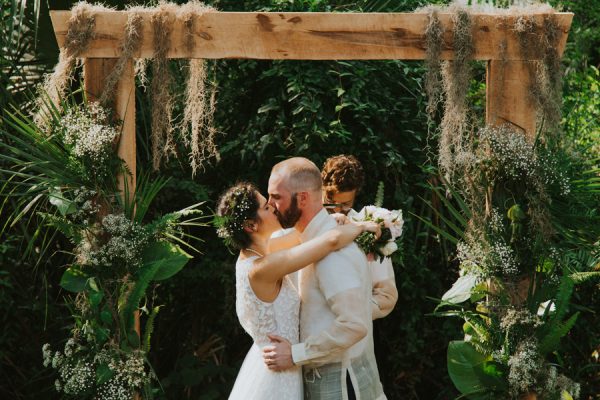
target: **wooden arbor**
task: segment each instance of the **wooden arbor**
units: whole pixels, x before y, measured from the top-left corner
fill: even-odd
[[[175,19],[168,58],[202,58],[206,59],[235,58],[309,60],[362,60],[391,59],[422,60],[426,59],[425,32],[429,19],[428,13],[272,13],[249,12],[209,12],[197,15],[194,24],[196,47],[190,51],[182,45],[184,32],[183,21]],[[530,78],[528,63],[544,58],[543,49],[534,49],[525,56],[520,49],[518,37],[512,29],[517,16],[494,14],[472,14],[472,29],[474,48],[474,60],[487,60],[486,117],[488,125],[509,122],[521,128],[527,136],[535,133],[536,109],[528,94]],[[119,57],[127,19],[127,11],[100,11],[95,16],[95,37],[83,55],[85,88],[91,98],[99,96],[104,86],[104,82]],[[134,67],[130,63],[125,69],[115,94],[115,107],[124,124],[118,153],[133,173],[129,188],[135,188],[136,157]],[[454,57],[451,13],[440,12],[438,16],[444,28],[444,46],[441,53],[441,59],[450,60]],[[151,11],[143,12],[143,40],[136,58],[153,58]],[[71,11],[51,11],[51,17],[59,46],[63,47]],[[557,13],[552,15],[560,28],[557,49],[559,56],[563,53],[573,13]],[[536,24],[542,27],[545,14],[533,14]]]

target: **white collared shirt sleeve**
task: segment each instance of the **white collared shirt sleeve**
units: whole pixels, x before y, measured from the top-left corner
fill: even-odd
[[[340,355],[350,347],[357,343],[367,335],[371,319],[369,303],[371,299],[365,298],[364,283],[361,279],[359,268],[364,268],[364,256],[361,252],[350,253],[350,255],[358,254],[363,260],[354,260],[334,252],[320,262],[316,270],[319,285],[335,318],[329,327],[318,334],[311,335],[302,342],[292,346],[292,356],[294,363],[300,365],[310,363],[323,364],[339,360]]]
[[[372,316],[373,320],[385,317],[394,309],[398,298],[398,292],[396,286],[393,266],[390,258],[386,257],[380,262],[376,260],[369,262],[369,267],[371,271],[373,283],[372,296]]]

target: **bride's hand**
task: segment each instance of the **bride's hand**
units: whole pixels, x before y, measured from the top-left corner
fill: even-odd
[[[331,214],[331,215],[336,221],[338,225],[344,225],[351,222],[349,218],[345,215],[340,213],[333,213],[335,214]]]
[[[380,237],[382,233],[381,226],[379,223],[372,221],[362,221],[357,223],[358,225],[362,226],[364,232],[365,231],[375,233],[375,237],[378,238]]]

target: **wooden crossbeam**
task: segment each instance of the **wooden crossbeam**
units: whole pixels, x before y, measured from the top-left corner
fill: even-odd
[[[193,51],[188,51],[183,43],[184,31],[183,21],[172,15],[174,23],[169,58],[201,58],[210,59],[233,58],[309,60],[425,59],[425,31],[428,21],[428,13],[313,13],[209,12],[195,16],[194,33],[196,45]],[[492,14],[471,14],[473,21],[474,58],[478,60],[534,60],[543,57],[543,45],[525,56],[520,50],[518,38],[513,28],[516,16]],[[127,11],[103,11],[96,14],[96,36],[85,53],[79,56],[86,58],[119,58],[127,17]],[[143,42],[137,58],[149,58],[153,56],[152,29],[149,12],[143,12]],[[445,30],[442,59],[453,59],[452,21],[450,13],[439,13],[439,18]],[[50,11],[59,47],[64,45],[70,11]],[[563,32],[558,45],[559,55],[563,52],[573,13],[555,13],[554,17]],[[537,25],[542,25],[544,14],[533,14]]]

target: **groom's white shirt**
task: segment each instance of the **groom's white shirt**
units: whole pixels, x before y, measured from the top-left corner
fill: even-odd
[[[356,382],[357,385],[369,385],[373,388],[371,392],[378,395],[368,400],[385,399],[379,380],[373,349],[371,309],[371,279],[366,257],[356,244],[352,243],[341,250],[331,253],[320,261],[301,270],[299,276],[299,291],[301,299],[300,324],[300,338],[301,342],[292,346],[292,358],[295,363],[314,368],[326,364],[341,363],[345,381],[346,369],[354,379],[361,373],[353,371],[353,358],[369,365],[372,376],[365,377],[363,373],[362,382]],[[337,223],[323,208],[311,221],[301,235],[303,243],[336,227]]]

